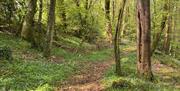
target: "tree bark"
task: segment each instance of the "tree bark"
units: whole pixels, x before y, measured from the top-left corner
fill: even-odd
[[[150,0],[137,0],[137,20],[138,24],[137,35],[137,71],[139,76],[146,79],[151,80],[153,80],[153,75],[151,69],[151,50],[150,46],[151,40],[150,35],[152,34],[150,33],[151,31],[150,13]]]
[[[171,39],[172,25],[172,21],[171,10],[174,10],[171,8],[174,8],[170,5],[172,4],[170,0],[166,0],[168,1],[166,2],[168,5],[167,4],[168,8],[168,18],[167,29],[164,37],[164,41],[163,48],[165,53],[168,54],[169,54],[170,50],[170,43]]]
[[[47,36],[46,40],[46,44],[44,50],[44,55],[47,59],[49,56],[50,58],[52,45],[54,32],[55,18],[55,10],[56,0],[50,0],[50,6],[48,16],[48,22],[47,31],[46,38]]]
[[[62,13],[61,17],[62,16],[63,25],[64,31],[67,27],[67,21],[66,10],[64,0],[62,0]]]
[[[38,23],[38,30],[41,31],[42,31],[41,26],[42,17],[43,9],[43,0],[39,0],[39,10]]]
[[[29,3],[27,13],[25,17],[25,19],[23,23],[21,34],[21,37],[25,39],[26,40],[31,41],[31,37],[33,33],[32,34],[33,31],[32,30],[34,19],[33,21],[36,11],[36,6],[37,0],[30,0]]]
[[[124,9],[126,4],[126,0],[123,0],[123,2],[122,6],[119,11],[118,21],[117,24],[115,32],[114,43],[114,48],[115,60],[116,66],[115,73],[120,76],[122,74],[121,69],[120,54],[120,50],[119,46],[120,42],[120,32],[122,28],[123,17]]]
[[[171,38],[172,24],[172,17],[170,15],[168,18],[168,27],[166,31],[165,36],[163,47],[165,53],[168,54],[170,51],[170,44]]]
[[[113,10],[112,13],[112,22],[114,22],[115,16],[115,0],[113,0],[112,5]]]
[[[107,33],[109,42],[112,43],[112,28],[110,14],[110,0],[105,0],[105,14],[107,21],[107,26],[106,24],[107,27],[107,31],[106,29]]]
[[[152,56],[154,52],[157,48],[158,45],[160,41],[161,36],[166,27],[166,24],[168,17],[167,15],[168,13],[164,14],[163,13],[163,18],[161,24],[161,30],[156,33],[155,34],[154,38],[153,39],[152,45],[151,56]],[[165,3],[164,8],[164,12],[167,12],[168,11],[168,7],[167,9],[168,6],[167,3]]]

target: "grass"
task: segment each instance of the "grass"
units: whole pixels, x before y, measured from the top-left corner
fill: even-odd
[[[107,60],[107,58],[110,58],[111,54],[111,50],[93,51],[87,54],[77,53],[67,51],[61,48],[55,48],[51,51],[54,56],[63,57],[64,59],[66,61],[60,64],[52,62],[50,62],[43,57],[41,52],[31,48],[29,43],[19,38],[3,34],[0,34],[0,47],[6,46],[10,47],[13,51],[13,56],[14,58],[13,63],[10,63],[5,60],[0,60],[0,90],[4,90],[6,89],[14,91],[36,90],[37,91],[50,91],[52,90],[62,82],[70,76],[71,76],[81,69],[79,66],[82,60],[83,61],[96,61]],[[65,39],[69,41],[71,41],[69,39]],[[73,41],[75,41],[76,40],[71,40]]]
[[[14,60],[16,61],[12,63],[14,64],[5,63],[1,64],[0,70],[1,68],[0,84],[1,82],[0,87],[4,87],[9,88],[12,90],[32,90],[32,89],[34,90],[40,86],[46,84],[53,86],[57,81],[63,81],[68,75],[72,74],[75,70],[76,69],[74,64],[73,63],[59,64],[49,63],[41,61],[29,61],[23,62],[20,60]]]
[[[158,54],[154,55],[154,58],[158,59],[162,64],[167,64],[165,65],[171,66],[176,68],[180,67],[180,60],[177,59],[165,54],[161,53],[162,54]]]
[[[103,61],[111,58],[113,53],[112,49],[107,49],[99,51],[92,51],[88,53],[78,53],[72,51],[68,51],[64,49],[55,47],[52,51],[53,56],[60,57],[64,59],[64,63],[59,63],[51,62],[46,59],[42,56],[42,52],[36,50],[31,48],[29,43],[19,38],[3,34],[0,34],[0,47],[6,46],[10,47],[13,51],[13,56],[14,58],[13,63],[10,63],[5,60],[0,60],[0,90],[4,90],[6,89],[14,91],[34,90],[37,91],[51,91],[62,82],[69,77],[77,73],[81,68],[79,65],[81,65],[82,61]],[[102,81],[103,85],[105,86],[107,91],[180,91],[171,84],[172,79],[166,79],[163,77],[169,77],[175,79],[179,82],[180,75],[177,73],[167,73],[169,69],[167,68],[159,69],[165,74],[159,74],[155,73],[155,82],[151,82],[138,78],[136,72],[136,58],[135,47],[131,45],[122,45],[121,50],[125,53],[122,53],[122,69],[124,75],[120,77],[116,76],[114,72],[115,68],[115,64],[110,68],[105,75]],[[157,54],[152,58],[161,62],[161,63],[174,68],[178,69],[180,64],[178,60],[167,55],[161,54]],[[67,46],[71,47],[71,45],[76,45],[77,47],[80,40],[76,38],[63,37],[63,43]],[[125,80],[132,85],[129,87],[124,87],[115,89],[112,86],[113,81]],[[84,47],[90,47],[90,44],[85,43]]]
[[[154,73],[155,79],[154,83],[137,77],[136,70],[136,53],[134,52],[132,52],[127,55],[123,56],[122,61],[121,59],[122,63],[123,76],[119,77],[114,73],[115,67],[115,65],[112,66],[106,73],[103,80],[102,79],[102,83],[106,89],[106,91],[179,91],[180,89],[174,87],[176,86],[172,85],[169,85],[169,83],[172,83],[170,80],[168,84],[165,83],[165,80],[164,80],[160,78],[164,78],[158,74]],[[120,80],[125,80],[130,83],[131,83],[131,86],[129,87],[113,88],[112,85],[115,81],[122,81]],[[175,76],[178,75],[178,76],[177,79],[179,79],[180,75],[179,76],[178,73],[172,75]],[[174,63],[174,65],[176,64],[178,63]],[[165,59],[167,58],[162,58]]]
[[[111,49],[107,49],[99,51],[93,51],[87,54],[85,53],[86,54],[78,53],[71,53],[67,51],[66,51],[63,49],[58,48],[54,48],[53,51],[53,55],[64,57],[65,60],[72,61],[76,60],[77,61],[101,61],[105,60],[110,59],[112,54],[112,50]]]

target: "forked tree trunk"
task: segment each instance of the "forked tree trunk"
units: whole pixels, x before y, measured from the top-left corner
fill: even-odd
[[[50,5],[48,17],[48,24],[47,29],[46,40],[46,44],[44,50],[44,55],[47,59],[51,54],[51,51],[53,39],[54,32],[55,18],[55,10],[56,0],[50,0]]]
[[[32,38],[33,36],[32,41],[33,39],[32,46],[32,47],[36,48],[42,51],[44,46],[43,43],[44,45],[44,39],[45,35],[43,30],[42,27],[42,21],[43,7],[43,0],[39,0],[39,9],[38,16],[37,25],[37,29],[33,29],[35,30],[31,33],[33,33]]]
[[[37,0],[30,0],[29,3],[27,13],[25,17],[25,19],[23,23],[21,34],[21,37],[25,39],[26,40],[31,41],[32,33],[33,31],[32,30],[34,19],[33,21],[36,11],[36,6]]]
[[[123,14],[126,3],[126,0],[123,0],[122,6],[119,11],[118,21],[117,24],[115,32],[114,45],[115,60],[116,66],[115,73],[120,76],[122,74],[121,69],[120,54],[120,46],[119,48],[120,40],[120,33],[122,28]]]
[[[146,79],[151,80],[153,79],[153,75],[151,69],[151,50],[150,46],[151,40],[150,35],[151,37],[151,30],[150,13],[150,0],[137,0],[137,19],[138,23],[137,36],[137,70],[138,74],[141,78],[145,78]]]

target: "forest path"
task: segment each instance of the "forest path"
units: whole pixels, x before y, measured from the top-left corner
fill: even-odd
[[[61,85],[62,87],[56,89],[56,91],[102,91],[103,89],[103,88],[100,83],[100,81],[103,77],[104,74],[109,67],[114,64],[114,63],[113,59],[110,59],[106,61],[92,62],[85,62],[81,63],[81,68],[80,72],[77,73],[79,74],[75,74],[75,75],[71,77],[67,80]]]

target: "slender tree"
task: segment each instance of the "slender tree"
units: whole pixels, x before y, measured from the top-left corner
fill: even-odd
[[[115,4],[115,0],[113,0],[112,3],[112,9],[113,7],[112,12],[112,22],[114,22],[115,16],[115,7],[116,9]]]
[[[151,50],[150,46],[151,42],[151,37],[150,39],[151,34],[150,31],[151,33],[150,11],[150,0],[137,0],[137,20],[138,24],[137,33],[137,71],[140,77],[151,80],[153,79],[153,75],[151,69]]]
[[[53,39],[54,32],[55,18],[55,10],[56,0],[50,0],[50,4],[48,16],[48,24],[47,29],[46,40],[46,44],[44,48],[44,56],[48,58],[51,54],[51,51]]]
[[[112,42],[112,27],[111,23],[110,10],[110,0],[105,0],[105,14],[107,21],[107,25],[106,23],[107,28],[106,32],[107,30],[107,34],[109,38],[108,38],[111,44]]]
[[[61,13],[63,24],[63,28],[66,29],[67,27],[67,20],[66,9],[64,0],[61,1],[62,5],[62,15]]]
[[[119,11],[118,20],[115,32],[114,43],[114,49],[115,59],[116,67],[115,71],[117,75],[121,75],[121,69],[120,54],[120,50],[119,46],[120,42],[120,34],[122,27],[123,17],[124,9],[126,4],[126,0],[123,0],[122,6]]]
[[[160,41],[161,37],[166,28],[167,20],[168,20],[168,12],[167,11],[168,11],[168,4],[167,3],[164,4],[164,6],[163,6],[163,11],[165,12],[165,14],[163,14],[163,16],[162,15],[161,28],[160,31],[157,31],[157,32],[156,31],[154,37],[153,36],[152,49],[151,49],[151,57],[153,55],[154,52],[157,48]],[[156,27],[154,23],[154,27]],[[154,1],[155,2],[155,1]],[[155,4],[155,3],[154,4]],[[155,23],[155,22],[154,22]]]
[[[173,10],[172,6],[170,5],[172,4],[170,0],[166,0],[168,1],[166,2],[168,5],[167,4],[168,8],[167,6],[168,10],[168,14],[167,27],[164,38],[164,42],[163,47],[165,53],[168,54],[169,54],[170,50],[170,46],[171,42],[170,44],[171,39],[172,25],[172,15],[171,17],[172,13],[171,15],[171,10]]]
[[[38,23],[38,30],[41,31],[42,31],[41,26],[42,17],[43,9],[43,0],[39,0],[39,10]]]

